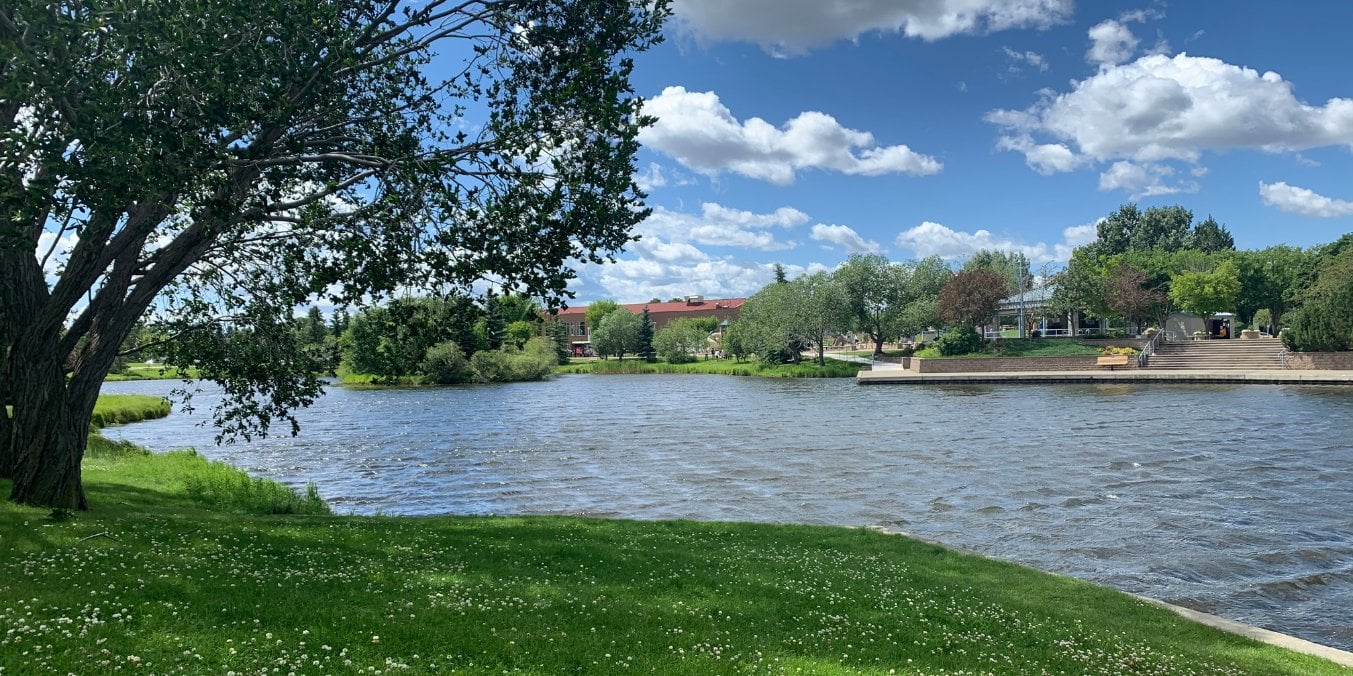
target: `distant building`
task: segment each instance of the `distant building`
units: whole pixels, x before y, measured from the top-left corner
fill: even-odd
[[[691,295],[681,301],[671,302],[623,304],[620,307],[636,314],[642,314],[644,307],[648,308],[656,330],[660,330],[673,320],[680,317],[698,318],[703,317],[716,317],[723,328],[737,319],[745,298],[720,299],[706,299],[701,296]],[[560,310],[556,316],[557,320],[568,326],[571,344],[577,346],[590,344],[591,327],[586,326],[586,306],[578,306]]]

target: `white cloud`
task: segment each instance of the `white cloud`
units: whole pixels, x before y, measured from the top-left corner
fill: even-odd
[[[1045,28],[1064,21],[1073,13],[1073,0],[676,0],[675,11],[677,22],[703,41],[751,41],[772,54],[801,54],[811,48],[842,40],[853,40],[867,33],[900,33],[908,37],[933,41],[959,34],[991,32],[1017,28]]]
[[[981,229],[974,232],[957,231],[938,223],[927,221],[897,235],[895,242],[898,246],[912,250],[917,257],[938,256],[949,261],[966,258],[984,249],[1024,254],[1032,263],[1056,262],[1070,260],[1072,249],[1095,240],[1096,235],[1095,224],[1068,227],[1063,230],[1063,241],[1050,245],[1045,243],[1027,244],[997,237],[987,230]]]
[[[638,259],[623,259],[610,264],[587,266],[581,274],[595,288],[595,298],[613,298],[623,302],[642,302],[652,297],[666,298],[698,293],[710,298],[743,297],[753,294],[774,279],[774,263],[740,262],[727,259],[714,259],[688,264],[664,262],[642,257]],[[807,273],[828,270],[826,266],[812,262],[809,266],[785,265],[786,274],[792,278]]]
[[[57,233],[46,231],[40,233],[38,242],[35,252],[35,256],[43,265],[43,272],[49,283],[54,283],[61,269],[67,261],[71,251],[79,241],[78,233],[72,232],[58,237]]]
[[[714,203],[704,203],[700,214],[688,214],[656,206],[650,216],[636,227],[636,232],[643,238],[658,238],[671,242],[691,242],[704,245],[738,247],[768,251],[794,248],[797,243],[778,241],[769,228],[790,229],[806,223],[810,217],[797,209],[782,207],[770,213],[761,214],[730,208]]]
[[[1043,72],[1049,70],[1049,65],[1046,60],[1041,54],[1031,51],[1019,52],[1007,46],[1002,48],[1008,59],[1014,62],[1026,64]],[[1016,73],[1020,70],[1019,66],[1012,64],[1009,68]]]
[[[638,173],[635,177],[635,182],[639,189],[647,193],[657,188],[666,186],[668,182],[664,174],[662,167],[656,163],[650,162],[646,170]]]
[[[1174,168],[1166,165],[1147,163],[1136,163],[1125,161],[1114,162],[1110,168],[1101,174],[1098,188],[1103,191],[1120,189],[1130,193],[1133,199],[1150,196],[1172,194],[1186,192],[1197,192],[1200,186],[1195,182],[1187,181],[1168,186],[1165,181],[1176,173]]]
[[[1197,164],[1204,152],[1254,147],[1268,152],[1293,151],[1333,145],[1353,146],[1353,99],[1334,98],[1317,107],[1295,98],[1291,84],[1274,72],[1261,73],[1215,59],[1181,54],[1171,57],[1154,54],[1120,66],[1104,65],[1096,75],[1074,84],[1072,91],[1060,94],[1044,92],[1040,102],[1025,110],[995,110],[985,118],[1004,130],[997,148],[1023,152],[1030,166],[1045,173],[1123,160],[1139,164],[1159,164],[1168,160]],[[1107,183],[1128,183],[1110,178]]]
[[[1309,189],[1290,185],[1284,182],[1269,184],[1261,182],[1259,186],[1259,193],[1264,203],[1284,211],[1317,218],[1335,218],[1353,215],[1353,201],[1330,198],[1319,194]]]
[[[879,253],[882,248],[877,242],[866,240],[850,227],[842,225],[815,224],[811,229],[810,234],[811,239],[833,243],[838,245],[851,253]]]
[[[778,128],[762,119],[753,117],[743,122],[737,120],[714,92],[689,92],[682,87],[668,87],[658,96],[646,102],[643,112],[657,117],[658,122],[642,131],[639,138],[644,145],[669,155],[688,168],[709,176],[728,171],[782,185],[792,184],[799,169],[831,170],[850,175],[879,175],[891,173],[926,175],[938,173],[943,165],[935,158],[915,152],[905,145],[877,146],[872,133],[842,127],[832,116],[816,111],[803,112]]]
[[[1088,32],[1092,45],[1086,55],[1087,61],[1097,64],[1119,64],[1130,59],[1139,42],[1128,27],[1116,20],[1106,20],[1090,28]]]

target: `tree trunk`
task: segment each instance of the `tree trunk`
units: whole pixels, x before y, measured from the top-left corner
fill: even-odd
[[[883,342],[884,343],[883,335],[881,332],[871,335],[875,343],[874,358],[881,358],[884,354]]]

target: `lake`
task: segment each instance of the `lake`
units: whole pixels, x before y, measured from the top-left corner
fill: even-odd
[[[1353,387],[1143,385],[857,386],[853,380],[789,380],[708,376],[574,376],[538,383],[440,388],[355,390],[334,387],[301,417],[302,434],[218,447],[206,413],[219,395],[209,388],[192,399],[197,412],[107,430],[107,435],[161,450],[188,447],[297,487],[313,480],[337,512],[404,514],[565,514],[624,518],[762,521],[881,527],[1142,594],[1349,650],[1353,643]],[[105,384],[104,392],[166,394],[179,382],[146,381]]]

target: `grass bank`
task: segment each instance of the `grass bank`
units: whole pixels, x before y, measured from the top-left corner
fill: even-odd
[[[161,397],[145,395],[100,395],[96,403],[91,420],[92,425],[97,428],[166,417],[170,414],[171,406],[169,401]]]
[[[795,364],[766,365],[748,361],[741,362],[731,359],[702,360],[685,364],[672,364],[664,362],[649,363],[638,359],[615,360],[610,359],[585,362],[577,362],[557,367],[555,373],[588,374],[638,374],[653,373],[676,374],[708,374],[742,376],[813,378],[822,377],[854,377],[862,365],[852,363],[830,360],[822,367],[811,361]]]
[[[5,673],[142,671],[160,673],[565,673],[593,672],[716,673],[1119,673],[1298,674],[1345,673],[1333,664],[1206,628],[1118,592],[1012,565],[957,553],[907,538],[854,529],[721,523],[612,521],[557,517],[487,518],[412,518],[260,515],[195,498],[184,478],[206,474],[211,464],[189,455],[147,455],[124,444],[90,454],[85,479],[93,510],[65,520],[51,520],[45,511],[0,503],[0,669]]]
[[[151,363],[135,362],[129,364],[125,370],[119,373],[111,373],[106,376],[105,381],[114,382],[119,381],[194,378],[198,377],[197,368],[190,368],[182,370],[161,364]]]

